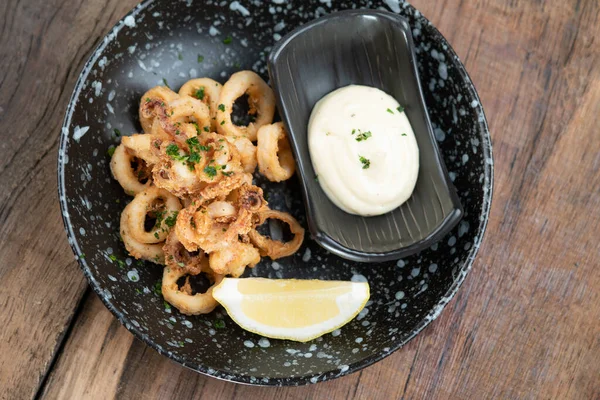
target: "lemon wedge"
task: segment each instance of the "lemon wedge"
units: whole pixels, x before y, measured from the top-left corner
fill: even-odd
[[[225,278],[213,290],[213,296],[227,311],[230,317],[244,329],[269,338],[285,339],[303,342],[309,341],[341,327],[353,319],[364,307],[370,296],[368,283],[363,282],[252,278]]]

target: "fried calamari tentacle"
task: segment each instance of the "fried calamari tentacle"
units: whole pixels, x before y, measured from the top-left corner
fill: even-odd
[[[291,151],[290,145],[282,122],[263,126],[258,132],[257,159],[260,173],[271,181],[278,182],[289,179],[295,173],[295,161]]]
[[[157,86],[147,91],[141,98],[139,110],[139,117],[144,133],[151,133],[153,123],[158,115],[165,116],[166,104],[180,96],[165,86]]]
[[[208,259],[205,253],[202,251],[188,252],[179,240],[174,230],[172,230],[167,237],[163,249],[166,266],[173,268],[181,268],[185,274],[196,275],[202,272],[203,268],[206,270]]]
[[[207,105],[209,109],[211,120],[210,131],[217,131],[216,114],[222,86],[221,84],[209,78],[199,78],[190,80],[181,87],[179,91],[179,95],[184,96],[191,96],[201,101]]]
[[[256,214],[267,206],[261,189],[255,186],[244,184],[238,188],[233,200],[220,200],[202,203],[198,202],[186,208],[179,213],[175,230],[181,242],[189,252],[202,249],[208,253],[224,248],[238,241],[239,236],[248,234],[253,227]]]
[[[219,303],[213,298],[212,293],[214,287],[221,282],[224,276],[216,274],[209,268],[201,270],[208,278],[212,285],[205,293],[199,293],[193,294],[188,280],[180,290],[177,283],[180,277],[187,275],[184,269],[180,268],[173,268],[166,266],[163,271],[162,288],[162,293],[165,300],[176,308],[182,313],[188,315],[196,315],[210,313]]]
[[[149,187],[152,183],[152,179],[148,165],[143,159],[134,156],[128,151],[124,144],[120,144],[115,149],[110,162],[110,166],[113,176],[123,188],[127,194],[134,195],[143,191]]]
[[[121,215],[120,224],[120,234],[126,248],[130,255],[137,259],[142,259],[159,264],[164,264],[164,254],[162,249],[163,245],[162,243],[156,244],[143,243],[136,240],[131,236],[129,229],[129,213],[127,207],[130,205],[126,206]]]
[[[271,239],[262,235],[255,229],[251,230],[248,234],[252,243],[260,250],[261,256],[268,256],[273,260],[294,254],[299,249],[302,244],[304,236],[304,230],[301,226],[290,214],[274,210],[267,210],[257,213],[257,226],[262,224],[269,219],[276,219],[286,223],[294,237],[290,242],[284,242]]]
[[[258,250],[252,245],[241,242],[235,242],[234,244],[219,250],[210,253],[209,258],[209,263],[210,267],[215,273],[223,275],[230,275],[234,277],[238,277],[242,275],[247,266],[251,268],[255,266],[260,260],[260,255]]]
[[[134,239],[142,243],[152,244],[162,242],[166,239],[170,227],[175,223],[177,214],[181,207],[179,199],[168,192],[168,191],[152,186],[137,194],[124,210],[128,217],[128,233]],[[147,216],[155,219],[155,224],[148,232],[145,226]]]
[[[242,136],[246,137],[255,142],[258,129],[262,126],[272,122],[275,110],[275,98],[272,89],[255,73],[251,71],[240,71],[232,75],[222,88],[217,113],[218,132],[225,135],[232,136]],[[232,118],[233,106],[236,100],[245,94],[248,94],[250,110],[249,113],[253,115],[257,115],[256,119],[247,126],[238,126],[233,123]]]

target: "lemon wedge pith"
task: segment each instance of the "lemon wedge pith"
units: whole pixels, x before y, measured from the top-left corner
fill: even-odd
[[[363,282],[253,278],[225,278],[213,290],[213,296],[227,311],[230,317],[244,329],[269,338],[286,339],[304,342],[309,341],[343,326],[355,317],[364,307],[370,296],[368,283]]]

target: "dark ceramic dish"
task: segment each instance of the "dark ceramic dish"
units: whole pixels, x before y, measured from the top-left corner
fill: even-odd
[[[58,168],[60,203],[69,241],[93,290],[128,330],[157,351],[194,370],[221,379],[260,385],[299,385],[337,378],[365,367],[396,351],[435,318],[455,293],[469,271],[482,239],[490,206],[492,183],[492,162],[490,138],[478,96],[459,59],[438,31],[410,5],[396,1],[374,2],[330,2],[309,2],[260,5],[258,1],[231,2],[154,0],[140,4],[111,30],[98,46],[83,69],[67,109],[59,151]],[[455,186],[465,214],[457,227],[427,249],[396,261],[373,264],[350,262],[329,253],[308,237],[297,255],[273,262],[265,259],[247,275],[277,278],[367,279],[371,287],[372,299],[358,317],[338,331],[308,343],[268,340],[237,327],[220,308],[205,316],[187,317],[166,306],[152,288],[160,281],[162,268],[152,264],[136,262],[127,255],[118,235],[119,214],[130,199],[110,176],[108,149],[119,142],[118,135],[139,131],[137,109],[140,96],[150,87],[168,82],[175,90],[192,77],[208,76],[223,82],[236,70],[253,69],[267,79],[266,59],[274,43],[295,27],[338,9],[365,7],[390,9],[406,18],[412,30],[417,65],[433,130],[450,177]],[[291,212],[306,227],[300,184],[294,179],[281,185],[260,181],[272,207]]]
[[[317,242],[335,254],[350,260],[368,262],[396,260],[427,248],[446,234],[458,223],[462,214],[460,202],[441,158],[427,111],[419,80],[410,27],[407,20],[393,13],[376,10],[351,10],[328,15],[299,27],[276,44],[269,58],[269,70],[276,93],[280,112],[289,132],[301,179],[310,232]],[[392,212],[379,216],[367,218],[346,213],[330,201],[315,178],[308,147],[307,127],[311,112],[316,102],[329,92],[351,84],[374,86],[394,96],[403,106],[413,128],[419,148],[420,162],[419,176],[413,193],[409,200]]]

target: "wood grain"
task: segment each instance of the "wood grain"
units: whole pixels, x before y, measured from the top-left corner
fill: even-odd
[[[38,392],[47,398],[97,398],[314,399],[462,399],[466,398],[555,399],[600,399],[600,234],[600,139],[596,120],[600,112],[600,7],[597,1],[450,0],[442,3],[413,0],[413,4],[439,28],[462,58],[481,96],[493,136],[495,163],[495,193],[487,234],[475,265],[460,291],[437,320],[400,351],[373,366],[341,379],[301,388],[265,388],[237,385],[201,376],[166,359],[133,338],[103,306],[94,294],[87,295],[71,331],[67,329],[85,286],[65,241],[55,195],[55,159],[60,120],[76,75],[93,45],[136,1],[105,0],[81,3],[76,0],[52,0],[44,3],[10,0],[0,4],[0,162],[0,325],[0,398],[27,398]],[[39,387],[65,332],[69,335],[43,385]]]

